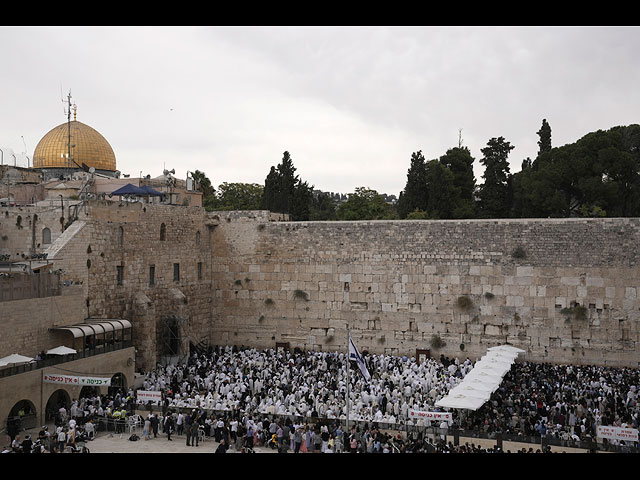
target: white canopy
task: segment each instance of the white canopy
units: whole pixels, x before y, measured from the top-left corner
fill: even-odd
[[[32,361],[33,359],[34,358],[24,356],[19,354],[12,354],[8,356],[1,359],[0,360],[0,366],[4,366],[12,364],[22,363],[26,363]]]
[[[489,400],[492,392],[485,389],[477,388],[473,386],[460,384],[449,391],[449,395],[453,395],[454,397],[459,396],[476,398],[485,400],[485,401]]]
[[[503,378],[510,369],[519,353],[523,353],[523,350],[507,345],[488,348],[488,353],[475,363],[474,367],[463,379],[459,384],[450,391],[447,396],[435,403],[436,407],[476,410],[482,406],[499,386]]]
[[[45,352],[49,355],[62,355],[73,354],[77,353],[77,351],[73,349],[69,348],[65,346],[60,346]]]
[[[525,353],[525,350],[520,349],[516,347],[509,345],[501,345],[497,346],[491,347],[487,349],[489,352],[497,351],[501,351],[521,353]]]
[[[442,408],[450,408],[461,409],[476,410],[482,406],[487,400],[471,397],[463,395],[447,395],[447,396],[438,401],[435,405]]]

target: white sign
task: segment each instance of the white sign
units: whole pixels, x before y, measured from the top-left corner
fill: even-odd
[[[159,391],[145,391],[137,390],[136,394],[138,402],[146,405],[149,401],[153,404],[158,405],[162,400],[162,393]]]
[[[47,374],[43,373],[43,381],[47,383],[63,384],[72,385],[79,385],[79,378],[75,376],[64,375],[56,374]]]
[[[612,426],[597,426],[597,437],[615,440],[620,440],[638,442],[639,440],[638,433],[638,429],[618,427]]]
[[[111,378],[89,377],[82,377],[57,374],[49,374],[43,373],[43,381],[47,383],[61,384],[79,386],[111,386]]]
[[[95,386],[111,386],[111,378],[89,377],[79,377],[80,385]]]
[[[412,419],[420,419],[434,421],[443,421],[452,422],[452,413],[442,412],[428,412],[413,410],[409,410],[408,417]]]

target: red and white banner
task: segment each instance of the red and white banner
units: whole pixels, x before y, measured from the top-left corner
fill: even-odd
[[[413,410],[409,410],[408,417],[412,419],[420,419],[434,421],[446,421],[450,422],[453,420],[452,413],[442,412],[428,412]]]
[[[639,440],[638,434],[639,434],[638,429],[617,427],[613,426],[597,426],[597,437],[604,438],[614,440],[620,440],[638,442]]]
[[[139,390],[136,392],[137,402],[146,405],[149,401],[153,404],[160,404],[162,401],[162,393],[159,391],[145,391]]]
[[[75,376],[64,375],[56,374],[47,374],[43,373],[43,381],[47,383],[51,383],[73,385],[79,385],[79,377]]]

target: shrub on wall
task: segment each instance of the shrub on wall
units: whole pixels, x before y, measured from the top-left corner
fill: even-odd
[[[465,296],[459,296],[457,300],[457,305],[464,310],[466,310],[472,307],[473,303],[471,299],[469,297]]]
[[[305,301],[308,301],[308,294],[302,290],[296,289],[293,294],[294,298],[297,299],[301,299]]]

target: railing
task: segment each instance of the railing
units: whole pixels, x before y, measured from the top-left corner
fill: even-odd
[[[113,344],[102,345],[93,349],[88,349],[77,352],[79,353],[60,356],[54,356],[45,359],[32,361],[28,363],[13,366],[0,369],[0,378],[20,374],[77,360],[128,348],[133,346],[133,340],[126,340],[128,341],[117,342]]]
[[[574,448],[592,452],[640,453],[640,446],[638,442],[633,445],[613,445],[605,439],[601,441],[588,437],[578,441],[577,440],[556,438],[548,435],[544,437],[537,435],[529,436],[494,432],[494,433],[428,426],[411,425],[396,423],[389,423],[355,420],[349,420],[349,428],[358,427],[362,431],[367,428],[374,428],[385,431],[404,432],[407,437],[420,435],[424,438],[431,438],[433,443],[443,438],[457,446],[461,440],[476,439],[491,440],[504,451],[502,444],[507,441],[522,444],[535,450],[548,446]],[[339,421],[343,428],[346,427],[344,419],[317,417],[306,417],[302,416],[264,413],[253,413],[255,422],[264,418],[280,419],[283,424],[289,419],[292,423],[312,425],[333,423]],[[208,415],[224,416],[231,414],[228,410],[205,409]],[[187,413],[193,410],[194,406],[182,407],[173,406],[169,408],[174,412],[180,412]],[[148,406],[138,404],[135,408],[139,411],[148,410]],[[158,406],[152,406],[155,410],[162,409]]]

